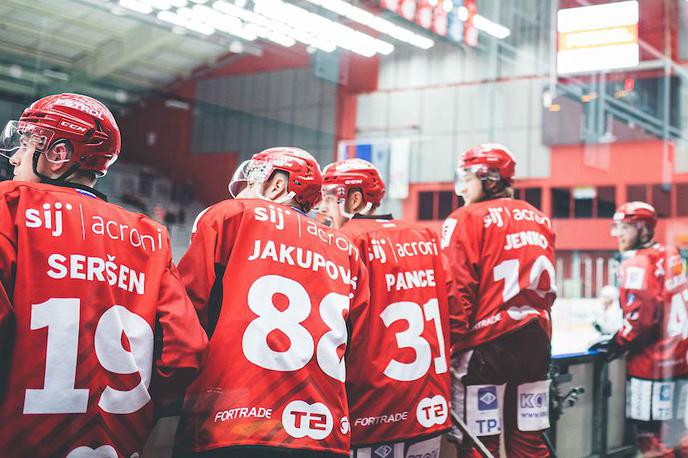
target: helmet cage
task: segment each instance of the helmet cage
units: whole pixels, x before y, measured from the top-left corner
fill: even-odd
[[[372,202],[366,202],[364,208],[357,212],[353,213],[346,211],[346,200],[351,190],[359,189],[354,186],[350,186],[339,183],[335,183],[333,184],[326,184],[322,186],[322,194],[323,198],[331,196],[335,197],[341,214],[348,219],[352,219],[356,214],[369,215],[373,208]]]
[[[228,186],[228,190],[233,198],[237,198],[242,191],[249,185],[257,185],[259,186],[256,192],[256,197],[264,200],[268,200],[280,204],[285,203],[295,197],[295,193],[287,189],[287,193],[277,199],[270,199],[264,195],[260,186],[269,181],[272,176],[274,171],[279,170],[275,168],[271,162],[260,160],[250,159],[243,162],[237,169],[233,175]]]

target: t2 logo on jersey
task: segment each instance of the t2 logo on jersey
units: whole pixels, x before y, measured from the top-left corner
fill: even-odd
[[[422,399],[418,404],[416,410],[417,420],[423,427],[428,428],[445,423],[448,417],[448,405],[446,399],[440,395],[435,396]]]
[[[350,423],[348,417],[342,417],[340,420],[340,432],[345,435],[349,433],[350,431]]]
[[[51,230],[51,235],[55,237],[61,236],[63,232],[63,210],[68,211],[72,210],[72,204],[63,205],[60,201],[53,204],[47,203],[43,203],[43,211],[30,208],[25,211],[25,216],[26,220],[25,225],[29,228],[39,228],[43,227]]]
[[[322,403],[308,404],[306,401],[296,400],[289,403],[285,408],[282,415],[282,423],[285,430],[289,435],[295,438],[300,438],[309,437],[315,440],[321,440],[327,437],[331,432],[333,428],[333,418],[331,413],[327,407]]]
[[[115,449],[110,445],[103,445],[94,449],[86,446],[81,446],[73,450],[68,454],[66,458],[117,458],[118,455]]]

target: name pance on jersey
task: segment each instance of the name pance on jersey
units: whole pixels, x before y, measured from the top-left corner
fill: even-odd
[[[385,275],[387,291],[389,292],[394,288],[395,291],[406,290],[416,288],[434,287],[436,286],[433,269],[428,269],[424,270],[420,270],[394,273],[389,273]]]
[[[229,408],[229,409],[216,412],[214,419],[214,423],[219,421],[224,422],[230,420],[245,418],[264,418],[271,419],[272,413],[272,408],[257,407],[253,406],[254,407],[247,407]]]
[[[394,423],[408,420],[408,411],[396,413],[391,414],[372,417],[366,417],[356,418],[354,422],[354,426],[372,426],[385,423]]]
[[[340,279],[343,283],[356,289],[357,276],[352,278],[350,269],[344,267],[326,258],[320,253],[307,249],[293,246],[282,243],[277,244],[274,240],[261,240],[259,239],[254,241],[254,246],[252,252],[247,259],[249,261],[264,260],[268,259],[280,263],[298,267],[316,272],[323,269],[332,280],[336,280]]]
[[[107,255],[106,259],[94,256],[87,256],[79,254],[64,255],[60,254],[51,254],[48,258],[49,269],[46,274],[51,278],[58,280],[68,278],[89,281],[107,282],[111,286],[115,286],[125,291],[143,295],[145,290],[145,273],[136,271],[125,265],[116,263],[114,256]]]

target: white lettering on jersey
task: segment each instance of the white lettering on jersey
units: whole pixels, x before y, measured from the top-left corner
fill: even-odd
[[[369,261],[372,261],[376,259],[382,264],[385,264],[387,260],[387,256],[385,252],[384,247],[388,242],[384,239],[371,239],[369,248],[368,253]]]
[[[294,223],[298,225],[298,236],[302,238],[305,234],[316,237],[321,241],[342,251],[347,252],[349,256],[353,256],[358,262],[359,256],[359,252],[356,246],[351,243],[346,237],[304,216],[298,211],[275,205],[268,204],[265,206],[258,206],[253,209],[255,222],[271,224],[276,230],[283,230],[287,224]],[[302,219],[305,223],[305,231],[302,230]]]
[[[324,270],[332,280],[336,280],[341,279],[344,284],[356,289],[357,277],[352,278],[350,269],[344,267],[326,258],[321,254],[317,252],[299,247],[292,246],[281,243],[278,245],[272,240],[263,241],[255,239],[253,251],[246,260],[252,261],[269,259],[273,261],[314,271]]]
[[[219,421],[224,422],[231,420],[245,418],[264,418],[271,419],[272,415],[273,409],[269,408],[252,406],[253,407],[247,407],[229,408],[229,409],[216,412],[214,419],[214,423]]]
[[[488,209],[488,213],[483,217],[484,227],[487,228],[495,224],[498,227],[504,227],[504,222],[503,215],[508,214],[503,207],[492,207]]]
[[[354,426],[363,426],[361,427],[373,426],[381,424],[394,423],[408,420],[408,411],[403,412],[395,413],[373,417],[364,417],[356,418],[354,422]]]
[[[136,271],[125,265],[115,263],[115,257],[107,254],[107,260],[99,257],[72,254],[68,256],[60,254],[51,254],[47,260],[49,268],[47,275],[52,278],[58,280],[67,278],[80,280],[106,282],[111,286],[115,286],[123,290],[143,295],[145,290],[145,273]]]
[[[452,236],[456,227],[458,221],[454,218],[449,218],[444,221],[442,228],[441,246],[442,250],[448,247]]]
[[[268,222],[272,223],[277,230],[283,230],[285,226],[285,222],[284,218],[285,214],[289,216],[294,213],[290,210],[285,210],[279,207],[269,205],[267,209],[263,207],[254,207],[255,221]]]
[[[312,220],[308,220],[306,224],[307,226],[307,233],[318,238],[329,245],[334,246],[341,251],[347,252],[349,256],[354,256],[358,262],[359,254],[358,248],[349,241],[346,237],[341,235],[334,231],[327,228]]]
[[[629,267],[625,269],[625,276],[624,289],[642,289],[643,287],[645,275],[645,268],[639,267]]]
[[[387,290],[389,293],[393,289],[396,291],[418,288],[434,287],[436,286],[433,269],[425,269],[427,270],[422,270],[399,272],[395,274],[389,273],[385,275]]]
[[[548,243],[546,237],[538,231],[523,231],[506,235],[506,243],[504,249],[507,251],[521,248],[525,246],[538,246],[544,250],[548,248]]]
[[[533,221],[541,225],[545,225],[551,229],[551,222],[549,218],[543,215],[539,212],[534,211],[529,209],[519,209],[515,208],[517,209],[512,209],[512,215],[515,221]]]
[[[665,288],[670,291],[686,283],[688,280],[684,275],[678,275],[680,276],[667,277],[665,284]]]
[[[155,234],[143,234],[138,228],[123,224],[114,220],[106,220],[102,217],[97,215],[92,217],[91,224],[91,233],[129,244],[135,248],[140,248],[144,251],[148,251],[155,252],[162,249],[163,244],[162,239],[162,229],[158,227]]]
[[[488,327],[493,325],[501,321],[502,317],[501,311],[496,314],[488,317],[477,322],[471,329],[473,331]]]
[[[63,232],[63,206],[65,211],[71,211],[73,207],[68,203],[64,205],[60,202],[55,202],[54,205],[49,203],[44,203],[41,210],[30,208],[26,209],[25,214],[25,226],[29,228],[42,228],[49,229],[52,236],[57,237],[61,236]]]
[[[397,243],[396,246],[397,253],[399,257],[412,257],[422,255],[437,255],[438,253],[436,242],[434,239],[430,241],[426,241],[422,240],[403,243]]]

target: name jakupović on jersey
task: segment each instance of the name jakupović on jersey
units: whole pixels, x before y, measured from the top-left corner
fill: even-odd
[[[353,289],[357,289],[357,277],[352,277],[350,269],[332,260],[329,256],[318,251],[269,238],[258,238],[254,242],[247,260],[252,261],[268,260],[289,266],[315,272],[325,272],[333,281],[340,281]],[[293,209],[287,209],[272,205],[266,207],[255,207],[254,212],[255,221],[271,224],[278,230],[284,230],[287,224],[297,225],[299,238],[305,238],[313,237],[324,243],[358,259],[358,250],[347,238],[337,233],[325,230],[324,227]]]

